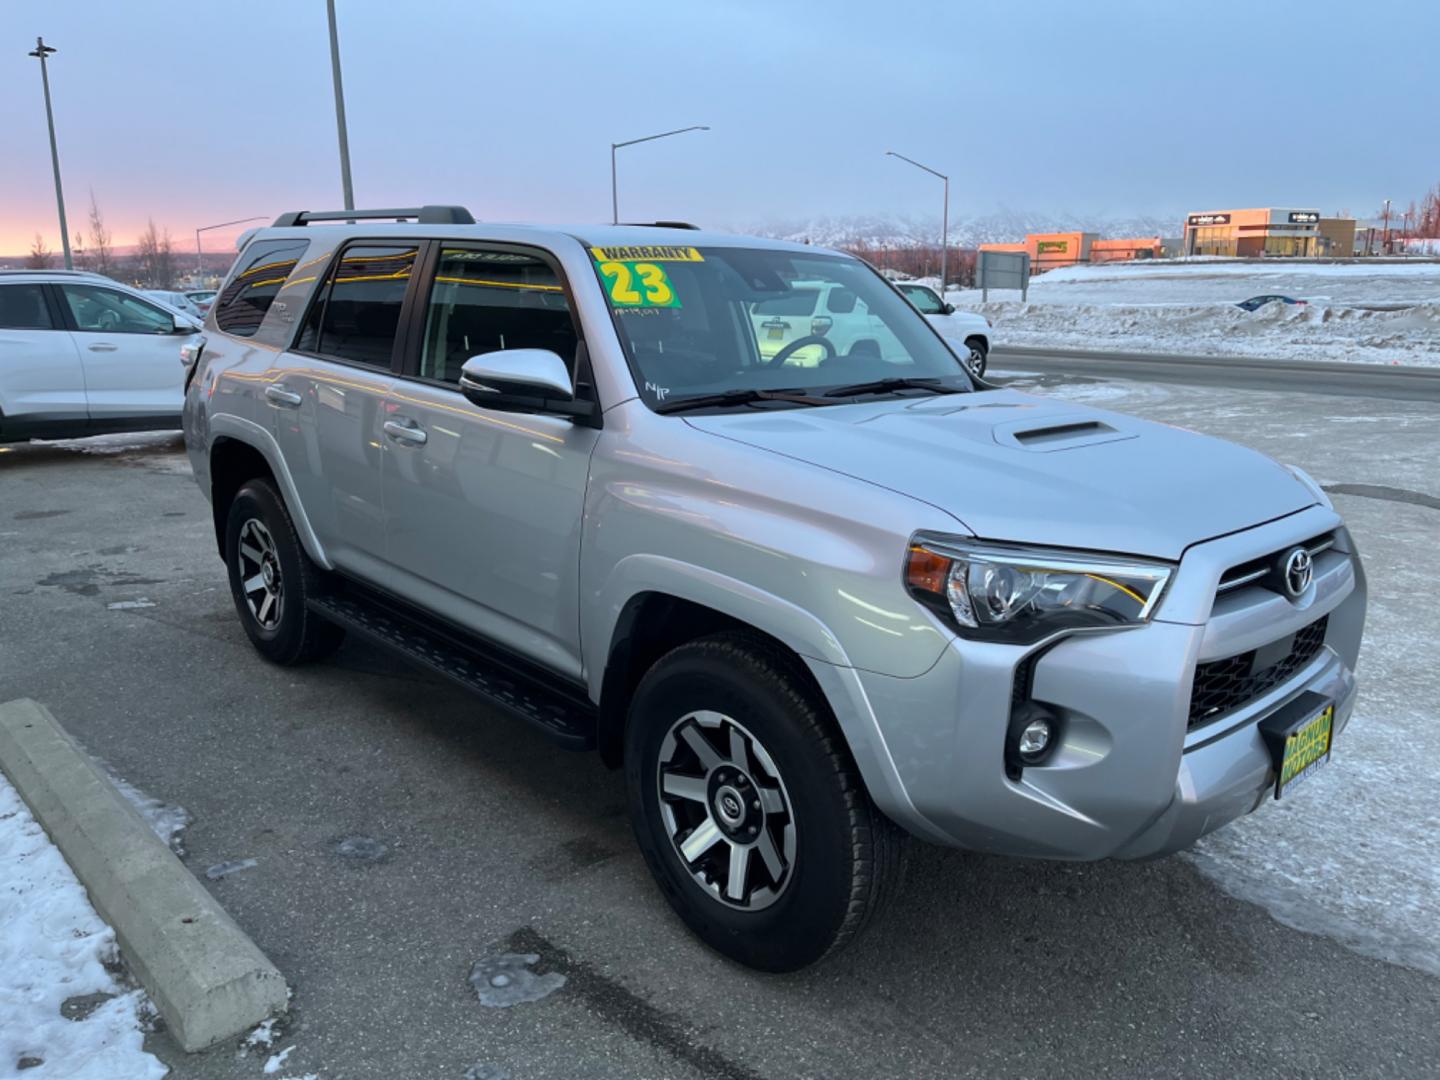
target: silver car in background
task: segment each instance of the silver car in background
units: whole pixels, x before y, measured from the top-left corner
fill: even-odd
[[[293,213],[250,235],[206,321],[206,342],[187,351],[185,435],[196,479],[208,498],[237,613],[256,650],[278,665],[314,660],[354,633],[385,644],[565,747],[595,750],[624,772],[634,833],[665,898],[703,941],[740,962],[768,970],[793,970],[829,954],[864,927],[896,886],[903,833],[970,850],[1054,859],[1149,858],[1175,851],[1274,798],[1299,798],[1350,719],[1367,591],[1352,537],[1326,496],[1306,474],[1241,447],[1173,427],[976,383],[930,323],[862,261],[814,247],[672,227],[478,225],[462,207]]]

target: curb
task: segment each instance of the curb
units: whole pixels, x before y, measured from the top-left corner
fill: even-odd
[[[78,877],[98,914],[114,929],[123,954],[184,1051],[193,1052],[242,1034],[288,1006],[288,989],[283,977],[44,707],[27,698],[0,704],[0,765]]]

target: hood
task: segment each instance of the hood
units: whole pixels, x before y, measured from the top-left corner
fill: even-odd
[[[841,473],[921,500],[954,515],[977,538],[1131,554],[1175,560],[1192,544],[1282,517],[1315,504],[1315,496],[1290,471],[1262,454],[1219,439],[1117,413],[1006,391],[883,400],[856,405],[687,417],[694,428]]]
[[[942,314],[927,314],[925,317],[942,336],[962,335],[980,332],[988,335],[991,328],[985,319],[979,315],[958,310],[948,315]]]

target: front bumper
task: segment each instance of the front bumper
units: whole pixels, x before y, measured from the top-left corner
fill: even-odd
[[[1308,690],[1334,699],[1340,762],[1356,694],[1354,669],[1366,599],[1364,577],[1346,531],[1332,511],[1316,507],[1275,523],[1190,549],[1154,622],[1134,630],[1074,636],[1035,650],[956,639],[928,673],[910,680],[857,671],[854,681],[877,738],[856,752],[874,799],[890,817],[922,837],[951,845],[1001,854],[1077,860],[1156,857],[1190,846],[1202,835],[1257,808],[1274,788],[1273,764],[1256,725]],[[1234,655],[1284,637],[1328,615],[1325,645],[1290,678],[1215,719],[1187,731],[1192,682],[1197,664]],[[1215,604],[1215,584],[1224,569],[1328,531],[1336,531],[1337,545],[1308,595],[1295,602],[1259,591],[1243,603]],[[1004,750],[1020,664],[1029,658],[1029,695],[1062,717],[1060,744],[1044,765],[1006,774]]]

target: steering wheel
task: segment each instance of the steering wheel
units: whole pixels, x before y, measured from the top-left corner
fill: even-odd
[[[827,354],[824,360],[830,360],[837,356],[838,352],[833,342],[823,335],[809,335],[796,339],[783,347],[767,362],[766,367],[780,367],[800,349],[812,345],[821,345]]]

